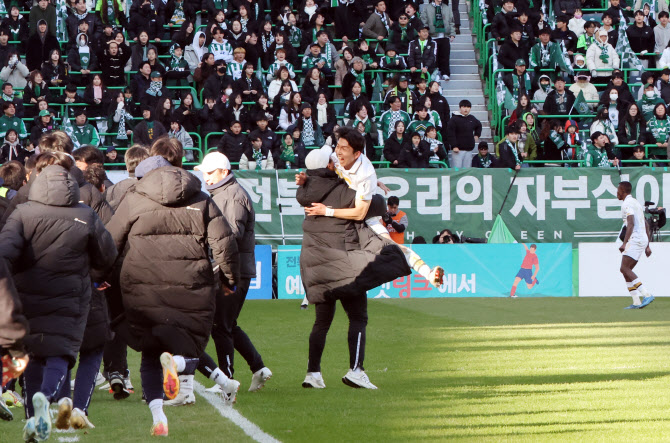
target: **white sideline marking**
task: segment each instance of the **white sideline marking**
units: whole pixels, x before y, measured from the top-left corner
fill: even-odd
[[[207,392],[201,383],[194,381],[194,389],[198,394],[206,399],[223,417],[228,419],[241,429],[256,442],[263,443],[280,443],[280,441],[263,431],[256,425],[243,416],[231,406],[225,404],[223,400],[219,395]]]
[[[79,437],[78,436],[75,436],[71,437],[59,437],[58,440],[60,442],[66,443],[71,442],[77,442],[79,441]]]
[[[78,442],[79,440],[79,436],[77,435],[67,437],[63,436],[62,437],[58,437],[58,441],[64,443]],[[55,429],[52,431],[56,434],[72,434],[76,432],[74,429],[70,428],[71,429],[63,430]]]

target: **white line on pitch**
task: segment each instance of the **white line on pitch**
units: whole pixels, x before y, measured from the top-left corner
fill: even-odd
[[[219,395],[207,392],[201,383],[194,381],[194,389],[198,394],[206,399],[223,417],[228,419],[241,429],[256,442],[263,443],[280,443],[280,441],[263,431],[255,424],[243,416],[231,406],[225,404],[223,400]]]

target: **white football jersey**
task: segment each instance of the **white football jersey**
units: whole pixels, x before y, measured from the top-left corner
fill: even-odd
[[[371,200],[373,195],[377,193],[377,177],[374,167],[368,158],[362,153],[350,169],[346,170],[341,166],[335,152],[331,157],[335,165],[336,173],[348,184],[350,188],[356,191],[356,200],[362,200],[367,201]]]
[[[647,244],[648,240],[646,229],[646,224],[644,214],[644,210],[642,206],[632,195],[628,195],[624,200],[622,206],[622,211],[623,227],[627,226],[627,218],[630,214],[634,216],[634,228],[630,238],[631,242]]]

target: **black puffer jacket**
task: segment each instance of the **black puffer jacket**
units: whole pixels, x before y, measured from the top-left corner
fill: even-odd
[[[394,242],[377,236],[365,223],[322,216],[307,216],[303,223],[303,241],[300,259],[301,276],[310,304],[320,303],[361,293],[402,276],[409,275],[411,271],[401,250]],[[330,169],[316,169],[308,171],[308,181],[297,190],[296,198],[301,205],[308,206],[316,202],[335,208],[346,208],[353,207],[356,193]]]
[[[30,332],[25,341],[30,352],[38,357],[65,356],[73,364],[81,346],[90,304],[91,289],[90,268],[108,269],[116,259],[116,251],[112,239],[99,218],[91,208],[80,203],[79,187],[74,177],[61,167],[53,165],[44,169],[30,187],[29,202],[16,208],[0,234],[0,256],[6,258],[13,267],[13,274],[30,327]]]
[[[70,173],[76,180],[80,190],[80,201],[94,210],[105,225],[107,223],[112,219],[113,211],[108,203],[96,188],[85,180],[83,173],[79,168],[73,167],[70,172]]]
[[[217,187],[209,189],[213,200],[230,226],[236,239],[239,254],[240,268],[240,278],[251,279],[256,277],[255,244],[255,213],[251,199],[248,193],[237,181],[235,177],[231,174],[219,183]]]
[[[201,183],[194,175],[180,168],[168,166],[151,171],[143,177],[123,200],[107,227],[111,233],[118,249],[126,253],[121,270],[121,288],[130,337],[129,346],[141,351],[151,346],[149,339],[159,327],[163,330],[167,327],[188,336],[194,342],[188,356],[197,357],[203,352],[211,330],[214,315],[216,282],[208,252],[208,244],[211,248],[214,260],[221,270],[219,276],[224,284],[234,288],[239,276],[239,259],[237,246],[232,230],[210,197],[200,191]]]

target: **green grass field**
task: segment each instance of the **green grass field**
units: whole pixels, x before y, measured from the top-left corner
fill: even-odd
[[[353,390],[339,380],[347,372],[346,317],[340,307],[329,336],[322,367],[327,390],[306,390],[300,386],[306,370],[307,341],[315,311],[299,311],[299,301],[248,301],[239,322],[249,334],[275,375],[262,392],[247,393],[251,375],[241,357],[237,361],[237,378],[242,382],[236,410],[281,442],[461,440],[466,441],[668,441],[670,433],[670,360],[667,352],[670,341],[670,301],[658,300],[641,312],[622,310],[631,300],[622,298],[594,299],[522,298],[518,299],[419,299],[370,301],[366,370],[378,391]],[[51,441],[71,441],[75,434],[81,442],[137,442],[150,440],[151,413],[140,399],[137,353],[130,354],[136,394],[118,403],[108,393],[96,392],[89,414],[97,429],[74,434],[54,434]],[[252,441],[238,428],[224,418],[200,396],[192,407],[166,408],[172,441]],[[16,411],[17,420],[0,424],[0,443],[21,441],[22,411]],[[208,387],[212,385],[199,375],[197,379]]]

